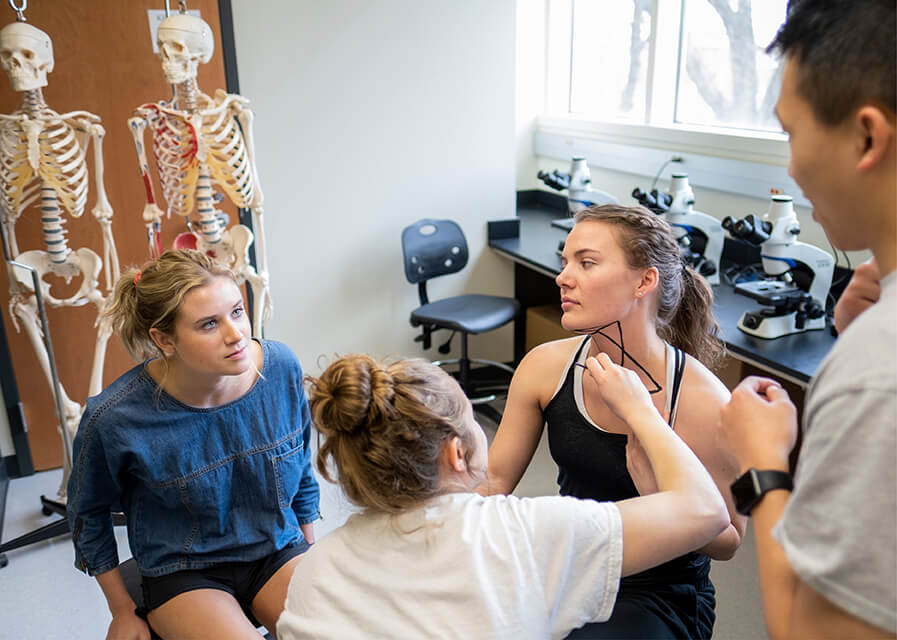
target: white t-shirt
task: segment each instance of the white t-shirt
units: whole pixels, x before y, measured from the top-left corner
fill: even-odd
[[[622,563],[622,522],[617,505],[564,497],[519,498],[462,493],[440,496],[423,507],[395,516],[365,513],[353,515],[346,524],[320,540],[300,561],[291,581],[284,611],[276,627],[280,640],[307,638],[487,638],[491,639],[560,638],[587,622],[605,621],[611,614],[618,589]]]

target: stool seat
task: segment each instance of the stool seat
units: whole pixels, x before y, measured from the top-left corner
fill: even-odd
[[[501,327],[515,318],[519,314],[520,305],[516,299],[511,298],[477,294],[466,294],[443,299],[420,306],[411,312],[411,326],[430,324],[438,327],[473,334],[483,333]]]

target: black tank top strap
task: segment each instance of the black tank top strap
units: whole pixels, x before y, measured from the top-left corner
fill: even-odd
[[[680,348],[673,347],[675,356],[674,371],[672,386],[669,392],[671,400],[669,419],[669,423],[672,427],[675,422],[676,413],[678,405],[678,399],[685,368],[686,359],[686,355]]]

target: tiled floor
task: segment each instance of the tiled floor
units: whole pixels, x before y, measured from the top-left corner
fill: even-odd
[[[104,638],[110,618],[103,596],[96,582],[73,568],[73,546],[66,535],[7,553],[9,564],[0,570],[0,640],[72,640]],[[712,575],[718,591],[717,622],[714,637],[720,640],[762,640],[766,637],[762,621],[753,542],[749,535],[735,559],[726,563],[714,563]],[[55,516],[47,517],[41,513],[39,495],[54,496],[61,478],[61,470],[56,470],[11,480],[2,540],[6,541],[50,522]],[[555,472],[544,437],[534,460],[519,486],[517,494],[526,496],[556,493]],[[322,536],[342,524],[352,511],[351,505],[333,485],[322,483],[322,512],[325,518],[317,527],[318,535]],[[130,557],[125,530],[120,526],[116,530],[120,558]],[[491,439],[495,427],[483,419],[483,425]]]

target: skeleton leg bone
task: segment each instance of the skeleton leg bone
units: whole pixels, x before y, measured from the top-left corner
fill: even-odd
[[[47,349],[44,344],[37,304],[36,296],[28,294],[17,294],[12,296],[10,303],[10,312],[14,320],[18,320],[15,324],[17,330],[22,326],[31,342],[40,366],[44,373],[52,394],[55,394]],[[82,407],[68,397],[61,383],[59,385],[64,424],[56,426],[61,438],[68,438],[69,443],[74,438],[82,413]],[[71,462],[63,456],[64,468],[63,479],[57,494],[64,498],[69,474],[71,470]],[[63,427],[67,432],[68,436],[62,432]]]
[[[105,305],[105,299],[99,291],[97,279],[102,268],[100,258],[91,249],[81,248],[68,255],[63,263],[54,263],[48,253],[37,250],[26,252],[17,257],[17,262],[31,266],[38,274],[42,295],[46,304],[55,307],[67,307],[80,306],[92,301],[100,313]],[[38,360],[53,393],[53,379],[47,350],[44,344],[36,298],[33,294],[33,281],[17,268],[14,273],[18,287],[23,293],[13,295],[10,305],[11,315],[23,325],[37,356]],[[106,346],[111,333],[111,327],[107,321],[99,321],[88,395],[96,395],[101,389]],[[43,278],[49,272],[68,279],[80,273],[83,279],[78,291],[72,296],[63,300],[54,297],[49,293],[50,286]],[[79,404],[70,400],[60,382],[60,400],[69,442],[74,438],[83,409]],[[59,491],[59,496],[64,497],[71,461],[64,460],[63,482]],[[60,430],[60,436],[66,438]]]

